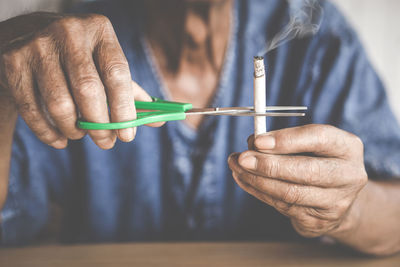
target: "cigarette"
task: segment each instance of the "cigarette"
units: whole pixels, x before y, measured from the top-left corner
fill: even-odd
[[[264,57],[254,57],[254,111],[257,113],[265,113],[266,101],[266,79],[265,74]],[[262,116],[254,116],[254,132],[255,136],[266,133],[266,118]]]

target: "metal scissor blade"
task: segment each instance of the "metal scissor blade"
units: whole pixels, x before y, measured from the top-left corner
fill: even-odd
[[[238,111],[227,110],[223,111],[212,111],[194,112],[190,112],[185,114],[188,115],[199,115],[220,116],[249,116],[254,117],[258,116],[271,117],[294,117],[305,116],[305,113],[277,112],[273,112],[257,113],[250,111]]]
[[[276,106],[268,107],[265,108],[266,112],[264,113],[255,113],[253,107],[225,107],[221,108],[217,107],[213,108],[196,108],[186,111],[186,115],[215,115],[238,116],[262,116],[269,117],[276,116],[274,117],[283,116],[287,116],[285,117],[294,116],[305,116],[305,113],[300,113],[268,112],[269,111],[290,111],[307,110],[307,107],[301,106]]]
[[[266,106],[265,109],[265,111],[295,111],[305,110],[309,109],[305,106]],[[247,110],[254,111],[254,107],[233,107],[229,109],[240,110]]]
[[[305,113],[301,113],[281,112],[267,112],[263,113],[247,112],[236,112],[235,113],[231,113],[211,114],[207,114],[210,115],[216,115],[235,116],[246,116],[255,117],[259,116],[268,117],[301,117],[305,116]]]
[[[231,108],[201,108],[199,109],[195,108],[185,112],[187,116],[188,115],[221,115],[233,113],[240,113],[249,112],[249,110],[239,110]]]

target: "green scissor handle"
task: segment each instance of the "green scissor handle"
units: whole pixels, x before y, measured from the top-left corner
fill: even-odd
[[[137,119],[131,121],[110,123],[97,123],[89,122],[78,120],[77,124],[78,128],[86,130],[112,130],[136,127],[151,123],[171,121],[184,120],[186,117],[185,111],[192,109],[192,104],[166,101],[158,98],[152,97],[153,102],[135,101],[135,105],[136,109],[152,110],[153,111],[141,112],[137,112]]]

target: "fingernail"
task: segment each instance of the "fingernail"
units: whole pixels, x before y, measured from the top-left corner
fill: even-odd
[[[241,166],[247,169],[255,169],[257,164],[257,158],[253,156],[247,156],[242,159],[241,158],[240,162],[239,162]]]
[[[118,135],[120,140],[124,142],[130,142],[134,139],[135,135],[135,129],[137,128],[128,128],[126,129],[122,129],[118,131]]]
[[[66,144],[66,140],[64,140],[60,139],[50,144],[50,146],[55,147],[53,148],[61,149],[65,148]]]
[[[114,140],[112,138],[108,137],[105,138],[100,140],[95,141],[100,148],[105,149],[111,149],[114,145]]]
[[[259,135],[255,140],[254,144],[258,149],[269,150],[274,149],[276,144],[275,138],[271,135]]]

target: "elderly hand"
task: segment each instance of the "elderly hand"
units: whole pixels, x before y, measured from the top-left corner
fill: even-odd
[[[20,115],[40,140],[56,148],[65,148],[68,139],[81,139],[86,133],[76,127],[77,118],[79,113],[84,120],[101,123],[116,122],[132,120],[136,118],[136,114],[134,102],[135,97],[141,100],[150,101],[151,99],[138,85],[132,82],[129,66],[110,22],[106,17],[99,15],[83,15],[77,16],[46,13],[36,13],[15,18],[0,24],[0,102],[15,106]],[[135,135],[135,129],[131,128],[115,131],[105,130],[89,131],[89,135],[98,146],[104,149],[109,149],[114,145],[117,135],[121,141],[132,141]]]
[[[289,217],[296,231],[306,237],[314,237],[326,234],[333,234],[341,229],[346,223],[349,212],[359,192],[367,184],[367,175],[364,167],[363,156],[363,145],[360,139],[354,135],[331,126],[321,125],[310,125],[306,126],[286,129],[275,131],[259,136],[254,140],[253,135],[249,139],[249,147],[255,149],[238,154],[232,154],[229,159],[229,165],[232,170],[234,178],[238,185],[250,194],[275,208],[281,213]]]

